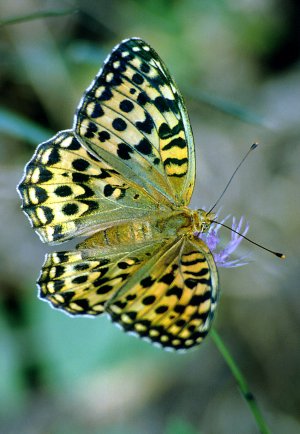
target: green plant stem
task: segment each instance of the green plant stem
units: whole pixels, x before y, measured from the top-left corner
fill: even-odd
[[[233,358],[223,341],[214,328],[210,334],[214,342],[224,359],[232,373],[237,383],[239,388],[251,411],[255,419],[261,434],[271,434],[271,432],[267,426],[266,422],[259,408],[256,400],[254,396],[250,390],[246,380]]]
[[[45,18],[61,16],[71,14],[77,12],[77,9],[71,8],[67,9],[55,10],[41,11],[40,11],[29,14],[17,16],[12,17],[1,20],[0,21],[0,27],[7,25],[17,24],[17,23],[30,21],[38,19]]]

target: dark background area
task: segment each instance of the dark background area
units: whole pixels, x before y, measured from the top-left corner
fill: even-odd
[[[214,324],[246,377],[274,434],[296,434],[300,432],[299,270],[300,58],[300,7],[298,1],[260,0],[194,0],[54,1],[14,0],[0,3],[0,20],[38,12],[76,10],[76,12],[0,26],[0,223],[1,227],[0,290],[0,432],[30,434],[150,434],[154,433],[173,434],[253,434],[258,432],[252,417],[223,359],[209,337],[199,348],[184,355],[164,352],[115,328],[106,317],[93,319],[71,318],[39,301],[35,284],[45,254],[54,249],[42,244],[21,211],[16,186],[37,144],[59,130],[71,127],[74,112],[85,88],[89,85],[111,49],[124,38],[138,36],[146,40],[162,57],[183,93],[190,116],[194,134],[197,159],[197,182],[191,206],[195,208],[211,205],[219,195],[243,155],[255,140],[262,144],[251,156],[222,200],[222,215],[245,216],[250,225],[248,236],[270,248],[287,253],[285,262],[243,241],[239,252],[251,256],[249,265],[236,269],[220,270],[222,295]],[[224,230],[224,238],[231,236]]]

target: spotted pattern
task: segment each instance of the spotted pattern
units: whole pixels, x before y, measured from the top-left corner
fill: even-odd
[[[127,332],[134,334],[166,349],[185,350],[200,344],[210,329],[218,297],[218,275],[213,257],[207,246],[193,234],[202,229],[200,216],[206,211],[192,211],[188,207],[195,180],[195,163],[193,139],[183,100],[166,67],[153,49],[140,39],[134,38],[123,42],[113,50],[102,69],[83,96],[75,116],[73,129],[62,131],[46,142],[39,145],[25,169],[24,175],[18,187],[23,209],[43,242],[58,243],[80,236],[87,236],[74,250],[47,254],[38,282],[41,298],[48,301],[55,307],[74,315],[98,315],[105,312]]]
[[[66,240],[91,231],[91,229],[98,230],[107,226],[131,219],[133,214],[141,218],[157,211],[157,206],[155,200],[150,198],[139,186],[133,185],[108,164],[95,157],[83,148],[74,136],[71,131],[62,131],[50,140],[40,145],[26,168],[24,176],[18,187],[23,203],[23,209],[28,216],[33,226],[44,242],[54,243]],[[120,152],[125,153],[124,149],[120,148]]]
[[[104,255],[98,254],[97,257],[92,256],[90,250],[77,251],[71,251],[52,253],[47,255],[38,283],[40,291],[40,297],[49,301],[53,306],[64,310],[73,315],[81,314],[98,315],[104,312],[107,303],[117,290],[121,288],[123,283],[128,277],[139,269],[149,258],[154,251],[160,247],[160,243],[152,243],[144,245],[132,247],[132,252],[128,253],[128,246],[120,248],[117,253],[109,253]]]
[[[132,169],[143,178],[136,181],[141,184],[145,180],[172,203],[179,206],[188,204],[193,190],[195,171],[194,144],[187,113],[181,95],[173,82],[167,69],[155,51],[139,39],[131,39],[123,42],[114,50],[85,94],[75,116],[75,130],[77,135],[82,138],[85,146],[99,156],[107,158],[109,163],[122,173],[128,174],[128,169]],[[126,153],[119,152],[120,144],[128,146]],[[109,139],[102,141],[104,130],[109,135]]]
[[[217,281],[217,276],[212,256],[202,241],[186,238],[182,238],[160,249],[157,255],[152,258],[146,265],[147,272],[137,281],[133,278],[124,285],[120,294],[116,295],[107,305],[107,309],[113,320],[121,324],[125,331],[137,334],[141,337],[150,338],[153,342],[170,349],[184,350],[192,347],[200,343],[208,333],[216,305],[218,294],[216,289]],[[135,281],[134,286],[131,281]]]

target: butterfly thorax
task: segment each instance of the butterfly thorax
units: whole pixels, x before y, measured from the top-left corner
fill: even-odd
[[[208,212],[202,209],[197,209],[198,210],[194,211],[195,214],[194,218],[195,224],[196,227],[197,225],[196,231],[202,232],[206,232],[209,228],[213,221],[215,217],[215,214],[211,212]]]

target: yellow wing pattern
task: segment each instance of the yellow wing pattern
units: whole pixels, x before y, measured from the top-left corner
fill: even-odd
[[[97,159],[82,147],[70,130],[59,133],[53,138],[38,147],[33,157],[26,167],[25,174],[18,188],[23,202],[23,209],[28,216],[34,228],[44,242],[57,243],[81,235],[101,230],[106,227],[147,216],[152,213],[157,213],[158,207],[155,200],[143,189],[122,176],[113,168],[98,157]],[[165,208],[160,205],[160,211],[164,212]]]
[[[158,242],[152,243],[136,246],[122,246],[115,248],[88,250],[80,250],[59,252],[47,254],[38,283],[40,290],[40,297],[46,299],[51,302],[53,306],[64,310],[73,315],[79,314],[98,315],[104,312],[106,303],[121,287],[128,278],[131,275],[137,271],[162,244]]]
[[[131,332],[166,348],[180,350],[190,348],[201,343],[209,330],[218,298],[218,279],[216,267],[212,256],[205,244],[200,240],[183,238],[159,242],[138,243],[99,249],[85,249],[77,251],[53,253],[47,256],[38,282],[41,298],[46,298],[55,307],[63,309],[73,315],[82,314],[97,315],[106,311],[114,321],[120,324],[126,332]]]
[[[125,331],[136,334],[168,349],[185,350],[201,343],[209,330],[216,306],[218,295],[218,276],[214,260],[206,245],[200,240],[192,240],[187,237],[182,237],[171,242],[154,257],[145,264],[137,275],[130,278],[108,303],[106,308],[113,320],[121,325]]]
[[[76,114],[74,124],[75,132],[85,147],[101,157],[127,177],[134,176],[134,181],[143,186],[147,182],[149,191],[153,188],[162,195],[161,201],[167,200],[176,205],[188,205],[194,188],[195,169],[194,144],[188,116],[181,96],[165,65],[153,49],[141,39],[133,38],[124,41],[115,48],[83,97]]]

